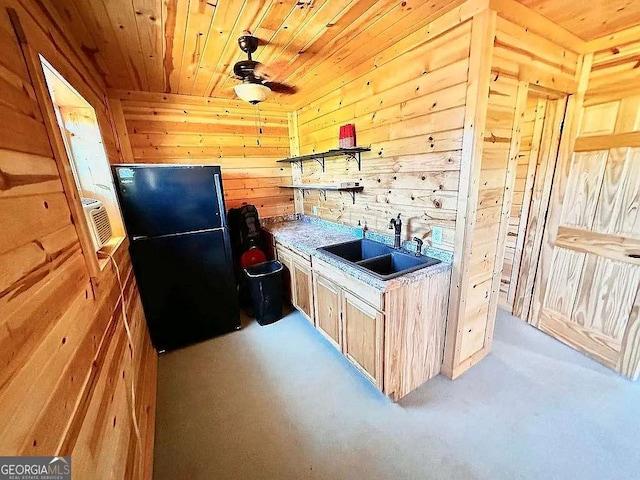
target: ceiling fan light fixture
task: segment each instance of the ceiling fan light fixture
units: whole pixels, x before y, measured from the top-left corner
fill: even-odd
[[[271,92],[270,88],[260,83],[244,82],[237,85],[234,88],[236,95],[242,100],[255,105],[267,99],[267,98]]]

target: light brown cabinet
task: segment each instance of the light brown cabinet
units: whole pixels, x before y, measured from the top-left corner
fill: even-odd
[[[343,353],[369,380],[381,390],[383,390],[383,341],[384,319],[383,314],[353,295],[347,292],[343,292],[342,310],[343,328]]]
[[[310,259],[305,257],[289,248],[277,243],[276,246],[276,253],[278,260],[282,262],[285,267],[285,287],[286,293],[293,306],[301,312],[312,324],[314,323],[313,292],[312,282],[311,263]]]
[[[293,305],[304,314],[311,323],[314,323],[312,278],[311,265],[305,261],[295,258],[293,259],[293,283],[292,287],[293,295]]]
[[[376,288],[317,257],[308,255],[276,242],[276,254],[288,271],[292,304],[342,353],[357,370],[383,393],[396,401],[439,373],[442,364],[450,275],[450,269],[441,269],[436,273],[411,283],[389,282],[384,290]]]
[[[399,282],[388,283],[383,292],[314,256],[312,270],[313,276],[316,328],[337,347],[356,368],[383,393],[396,401],[439,373],[442,363],[450,274],[449,269],[443,269],[425,278],[405,285]]]
[[[276,250],[276,257],[283,265],[285,267],[283,273],[283,286],[285,293],[286,298],[293,304],[292,290],[293,282],[293,262],[291,256],[287,250],[277,247]]]
[[[314,272],[313,279],[314,311],[315,309],[316,328],[337,348],[342,352],[342,326],[341,322],[342,302],[341,290],[339,286],[321,275]]]
[[[383,350],[384,314],[371,304],[383,305],[377,290],[350,277],[343,278],[337,271],[331,271],[328,265],[314,260],[313,276],[315,309],[316,315],[316,327],[330,342],[335,345],[359,371],[383,392]]]

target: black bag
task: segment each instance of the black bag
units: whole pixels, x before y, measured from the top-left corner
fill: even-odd
[[[241,255],[250,248],[252,239],[257,247],[264,251],[264,243],[262,237],[258,212],[254,205],[245,205],[239,208],[230,209],[227,216],[234,262],[239,262]]]

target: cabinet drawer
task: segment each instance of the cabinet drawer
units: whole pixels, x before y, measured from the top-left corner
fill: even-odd
[[[319,259],[314,257],[313,260],[313,270],[327,278],[329,278],[345,290],[349,291],[382,313],[384,310],[384,292],[383,292],[360,281],[348,274],[338,269]]]
[[[311,255],[307,253],[301,251],[295,248],[281,243],[276,241],[276,250],[280,249],[281,250],[286,250],[290,254],[309,264],[309,267],[311,264]]]

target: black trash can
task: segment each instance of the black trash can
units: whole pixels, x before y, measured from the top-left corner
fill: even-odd
[[[282,280],[283,266],[279,261],[274,260],[258,264],[244,269],[249,285],[251,300],[255,317],[259,324],[263,326],[276,322],[282,318],[283,302]]]

